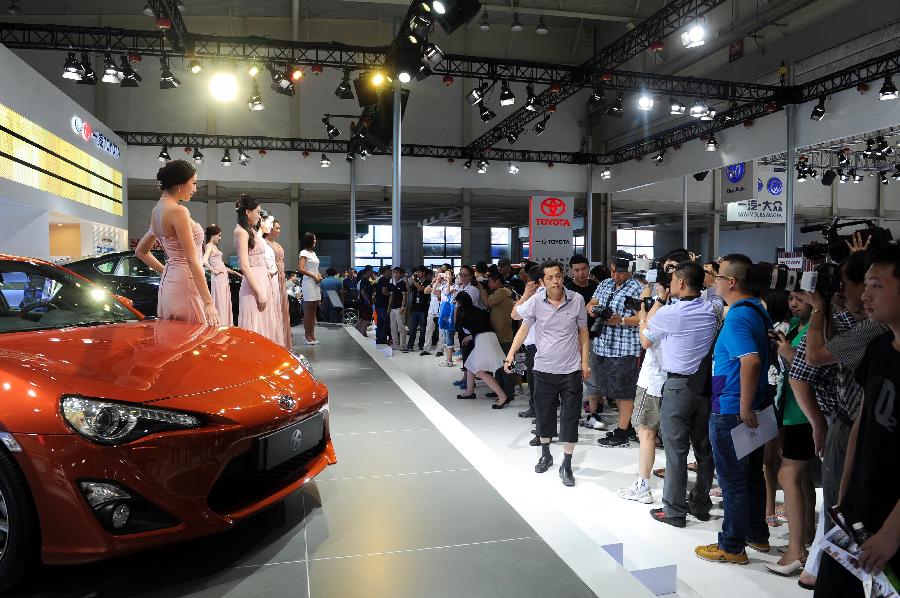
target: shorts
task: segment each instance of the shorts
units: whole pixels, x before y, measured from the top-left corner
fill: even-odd
[[[660,409],[661,397],[654,396],[649,394],[646,389],[638,386],[635,398],[635,402],[633,414],[631,420],[632,426],[636,429],[640,427],[646,429],[654,431],[659,431],[660,423]]]
[[[447,348],[453,348],[453,344],[454,330],[450,329],[440,329],[440,333],[444,344]]]
[[[815,449],[811,424],[786,425],[783,428],[783,437],[782,458],[803,461],[812,459],[815,454]]]
[[[595,378],[594,372],[599,368],[599,361],[601,358],[592,351],[590,359],[590,365],[592,374],[588,379],[584,380],[584,385],[585,387],[584,392],[585,396],[601,395],[601,394],[594,382]]]
[[[592,385],[596,389],[596,393],[609,399],[630,401],[635,399],[639,369],[637,356],[611,357],[595,356],[596,360],[592,359],[591,370]]]

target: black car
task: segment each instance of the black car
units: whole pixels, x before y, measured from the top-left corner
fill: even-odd
[[[132,300],[136,309],[149,317],[156,317],[160,276],[137,257],[133,251],[106,254],[69,263],[64,267],[106,288],[113,293],[124,296]],[[238,276],[229,276],[234,322],[238,321],[238,299],[241,280]],[[302,319],[302,315],[300,302],[292,296],[288,296],[290,320],[291,326],[299,325]],[[165,253],[154,250],[153,255],[165,265]]]

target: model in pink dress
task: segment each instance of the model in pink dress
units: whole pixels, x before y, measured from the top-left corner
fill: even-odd
[[[270,320],[267,314],[270,291],[269,275],[265,257],[267,244],[257,230],[260,220],[261,209],[258,201],[247,195],[242,195],[236,204],[238,223],[234,232],[235,242],[243,278],[239,293],[238,305],[239,309],[238,326],[270,338],[271,328]]]
[[[269,294],[270,299],[266,309],[269,330],[267,337],[274,342],[279,345],[283,344],[282,331],[280,321],[282,299],[279,293],[278,284],[278,273],[275,252],[271,245],[265,240],[263,227],[261,230],[258,240],[264,247],[266,264],[268,276]]]
[[[276,241],[280,238],[281,224],[271,215],[264,219],[261,226],[264,236],[274,252],[277,271],[276,284],[273,285],[273,292],[280,309],[276,312],[279,328],[277,341],[289,351],[293,347],[289,310],[289,302],[287,294],[285,268],[285,253],[283,247]]]
[[[212,297],[220,318],[220,325],[227,326],[233,326],[233,317],[231,295],[229,280],[229,272],[224,263],[222,251],[213,243],[209,243],[207,247],[208,255],[206,259],[211,275],[210,284]]]
[[[158,295],[157,314],[158,319],[179,320],[194,323],[207,323],[204,311],[204,302],[194,284],[193,277],[183,250],[178,238],[163,235],[152,222],[149,232],[160,242],[166,256],[166,262],[161,278]],[[196,248],[197,255],[201,254],[203,230],[199,224],[191,220],[192,239]]]

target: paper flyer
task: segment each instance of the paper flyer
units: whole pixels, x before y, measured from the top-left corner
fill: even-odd
[[[862,581],[867,598],[898,598],[898,591],[890,583],[883,572],[875,576],[859,568],[857,559],[860,553],[860,548],[839,526],[835,526],[823,536],[820,542],[821,548],[856,577]]]

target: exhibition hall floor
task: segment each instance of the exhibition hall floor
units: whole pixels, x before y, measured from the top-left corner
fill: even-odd
[[[166,549],[97,564],[68,567],[44,567],[15,595],[38,597],[206,596],[347,598],[352,597],[545,597],[588,598],[604,587],[617,596],[649,596],[653,595],[608,556],[595,558],[592,588],[576,575],[539,534],[453,445],[415,402],[427,397],[406,394],[379,363],[385,361],[345,330],[319,328],[320,345],[300,347],[313,363],[316,375],[329,384],[334,442],[339,462],[285,502],[226,533]],[[577,537],[566,532],[577,549]]]

